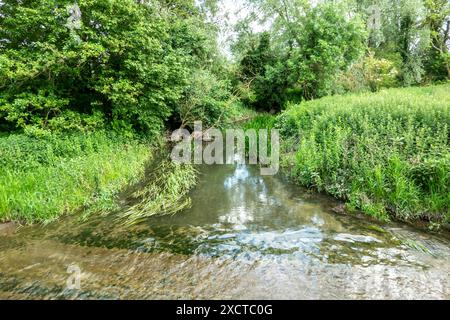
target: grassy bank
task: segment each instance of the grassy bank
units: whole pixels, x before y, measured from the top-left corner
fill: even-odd
[[[450,84],[430,87],[386,90],[378,93],[328,97],[291,106],[278,117],[276,126],[280,128],[283,140],[282,166],[289,168],[293,179],[300,184],[326,192],[338,198],[345,199],[351,208],[357,208],[372,216],[385,220],[394,217],[401,220],[423,219],[439,223],[450,222],[449,207],[450,200],[449,185],[450,159],[449,138],[450,116]]]
[[[18,221],[22,223],[49,222],[66,213],[72,212],[80,207],[91,208],[95,206],[106,209],[113,205],[114,195],[128,184],[139,181],[144,176],[144,165],[151,155],[151,149],[148,143],[134,139],[126,139],[111,133],[97,132],[89,134],[53,135],[43,138],[35,138],[20,134],[3,135],[0,139],[0,221]]]

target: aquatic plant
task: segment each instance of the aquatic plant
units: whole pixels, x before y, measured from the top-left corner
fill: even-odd
[[[178,212],[185,208],[190,206],[191,200],[187,195],[190,189],[195,185],[197,177],[195,168],[190,164],[179,164],[170,160],[166,156],[165,159],[157,159],[150,165],[150,169],[140,187],[129,196],[127,200],[131,205],[123,211],[116,213],[115,221],[128,225],[139,223],[151,216],[173,214]]]

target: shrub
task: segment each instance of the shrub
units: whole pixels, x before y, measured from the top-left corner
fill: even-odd
[[[341,92],[353,92],[370,91],[375,92],[383,88],[388,88],[395,87],[399,85],[397,78],[399,72],[395,65],[395,63],[390,60],[376,57],[371,53],[353,65],[339,76],[336,83],[337,87],[334,91]]]
[[[205,70],[197,70],[192,74],[190,82],[184,89],[183,96],[176,109],[179,117],[180,126],[193,128],[194,121],[202,121],[205,127],[216,126],[228,116],[232,102],[229,89],[229,85],[227,81],[218,79],[215,75]]]

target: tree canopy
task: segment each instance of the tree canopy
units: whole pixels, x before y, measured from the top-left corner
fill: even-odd
[[[1,130],[24,130],[37,133],[66,130],[88,130],[106,126],[125,133],[140,132],[154,134],[167,127],[190,126],[196,118],[212,125],[224,117],[230,105],[239,100],[247,106],[268,111],[280,110],[290,101],[307,100],[349,91],[378,90],[384,87],[417,85],[433,81],[443,81],[449,77],[449,3],[445,0],[357,0],[324,1],[292,0],[241,0],[249,8],[248,15],[235,24],[237,37],[231,45],[232,59],[228,59],[218,44],[220,0],[195,1],[191,0],[3,0],[0,5],[0,124]],[[256,21],[269,27],[256,33],[249,25]]]
[[[217,53],[214,40],[214,26],[208,25],[199,9],[189,0],[161,1],[105,0],[56,1],[52,0],[6,0],[1,8],[1,24],[0,86],[2,93],[0,101],[0,120],[4,126],[61,129],[98,126],[106,122],[116,129],[130,130],[157,131],[163,127],[166,120],[178,110],[180,101],[186,97],[186,92],[199,70],[210,70]]]

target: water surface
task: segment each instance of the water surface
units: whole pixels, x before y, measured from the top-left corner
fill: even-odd
[[[335,213],[332,209],[341,204],[326,196],[311,193],[292,185],[280,176],[260,176],[258,167],[245,165],[217,165],[201,167],[200,182],[191,193],[193,207],[176,215],[149,219],[145,222],[133,227],[123,228],[113,223],[113,217],[97,216],[81,223],[71,216],[45,227],[37,226],[22,228],[13,234],[0,234],[0,298],[54,299],[58,298],[115,299],[364,299],[385,299],[450,298],[450,241],[447,234],[439,235],[422,232],[405,225],[395,224],[382,225],[365,218]],[[81,272],[79,289],[67,288],[68,266],[76,266]]]

